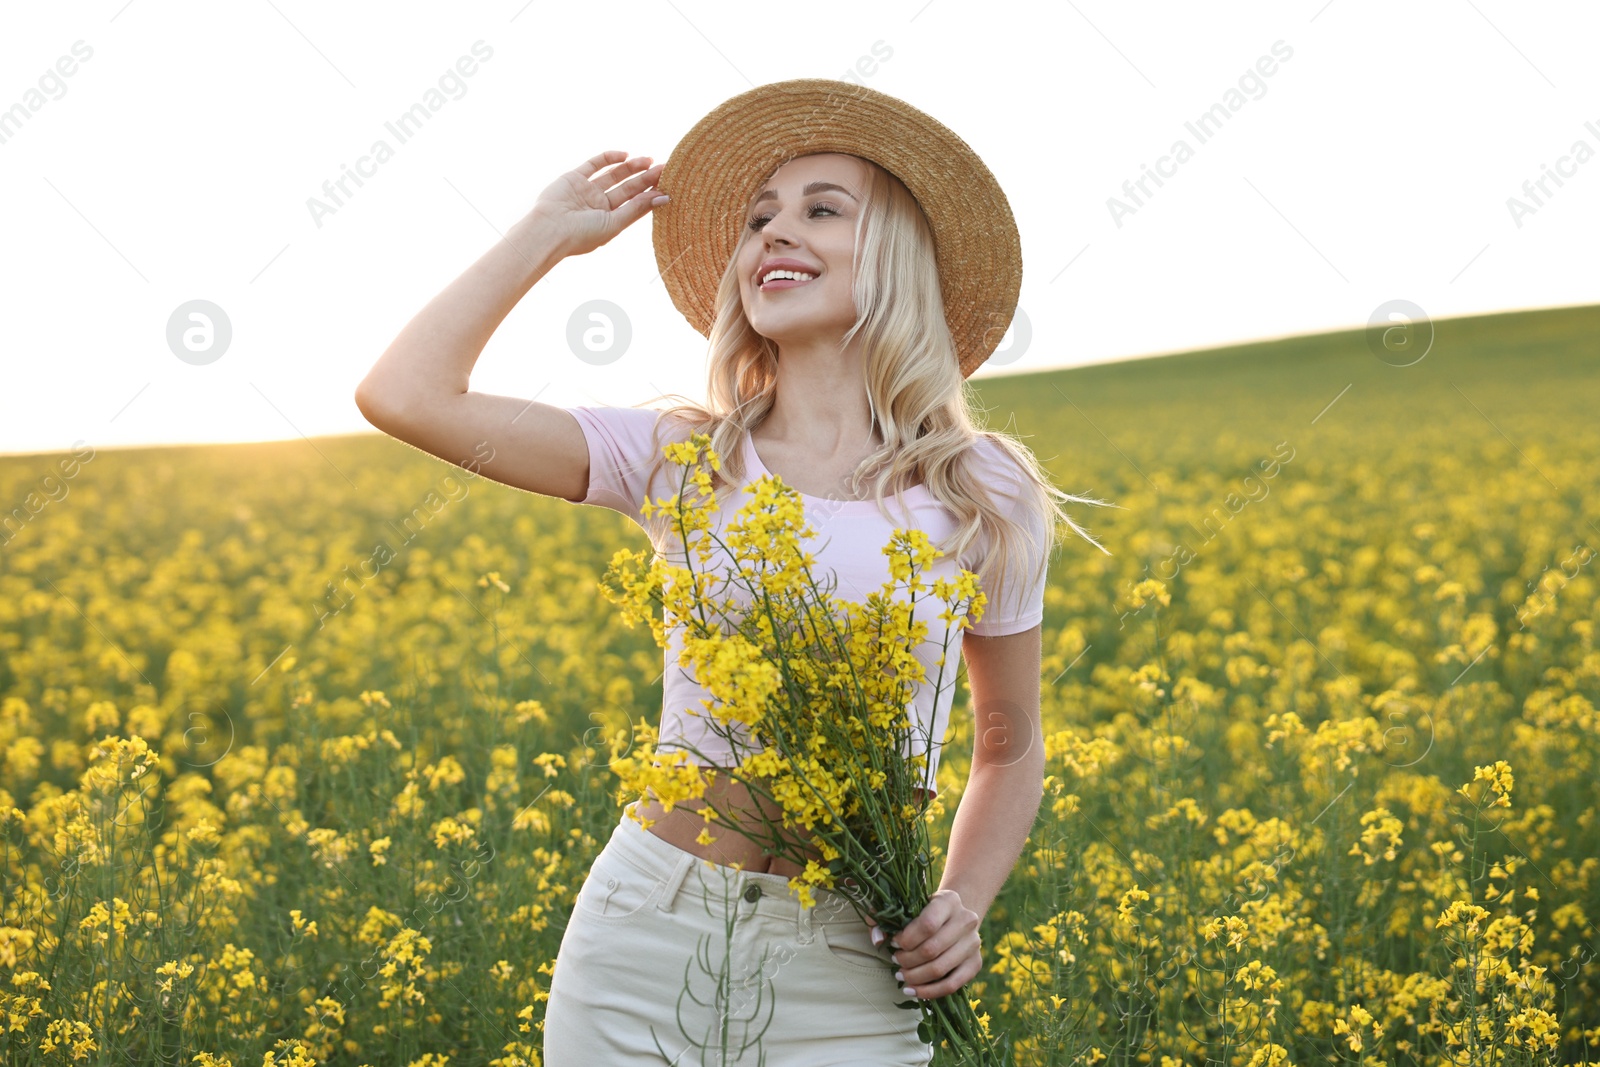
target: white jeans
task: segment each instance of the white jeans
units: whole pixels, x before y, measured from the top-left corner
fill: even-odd
[[[840,893],[815,888],[815,906],[805,909],[783,875],[745,871],[701,859],[646,830],[625,812],[579,890],[560,946],[546,1005],[543,1047],[546,1067],[602,1067],[640,1065],[756,1064],[764,1052],[766,1067],[926,1067],[934,1051],[916,1035],[921,1010],[895,1006],[905,1001],[888,946],[873,946],[868,925]]]

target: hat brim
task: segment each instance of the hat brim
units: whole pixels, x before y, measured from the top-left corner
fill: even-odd
[[[708,336],[714,320],[716,289],[740,236],[750,198],[777,167],[797,156],[825,152],[845,153],[873,161],[898,178],[918,201],[932,228],[942,301],[963,377],[969,376],[998,346],[1015,315],[1021,282],[1020,238],[1009,204],[995,177],[968,144],[937,120],[895,97],[849,82],[811,77],[768,84],[728,99],[697,122],[672,150],[656,186],[672,200],[652,209],[653,244],[658,270],[675,305],[697,331]]]

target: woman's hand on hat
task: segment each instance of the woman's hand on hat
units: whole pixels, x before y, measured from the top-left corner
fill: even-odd
[[[568,255],[584,254],[606,243],[651,210],[654,200],[662,195],[655,185],[664,164],[650,165],[651,156],[627,158],[624,151],[607,151],[590,158],[578,167],[563,174],[541,192],[530,214],[555,228]]]

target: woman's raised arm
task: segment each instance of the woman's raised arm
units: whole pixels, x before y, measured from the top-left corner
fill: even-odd
[[[528,290],[564,257],[593,251],[649,212],[659,194],[654,186],[662,167],[649,165],[649,156],[624,160],[624,152],[607,151],[564,173],[542,192],[532,210],[498,242],[414,316],[355,389],[355,400],[363,415],[379,430],[451,463],[470,467],[487,477],[529,491],[578,501],[586,494],[589,454],[580,427],[569,413],[545,403],[470,391],[469,376],[490,336]]]

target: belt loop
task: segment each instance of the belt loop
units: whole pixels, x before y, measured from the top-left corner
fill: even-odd
[[[699,858],[691,853],[686,852],[676,858],[674,867],[664,880],[664,887],[655,907],[662,911],[671,911],[678,891],[692,864]]]
[[[813,914],[813,908],[807,908],[802,901],[798,903],[799,911],[797,934],[797,940],[799,944],[804,945],[810,944],[814,937]]]

